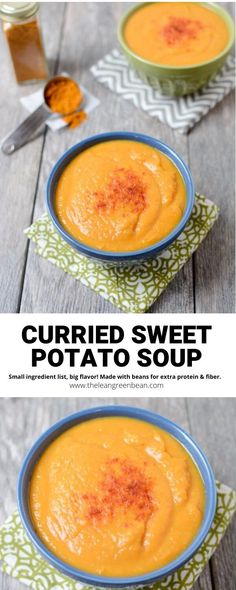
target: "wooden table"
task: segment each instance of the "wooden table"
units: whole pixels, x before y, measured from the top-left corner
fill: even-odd
[[[236,489],[236,476],[235,459],[236,437],[235,425],[236,421],[236,405],[235,400],[225,399],[150,399],[140,398],[126,399],[110,398],[108,402],[105,398],[75,399],[70,398],[50,399],[0,399],[0,525],[15,508],[16,502],[16,485],[18,472],[24,456],[36,438],[50,425],[62,417],[78,410],[105,403],[133,405],[154,410],[175,421],[191,433],[207,454],[218,479]],[[236,519],[235,517],[219,547],[195,585],[193,590],[235,590],[236,584]],[[0,590],[23,590],[24,586],[8,576],[0,574]]]
[[[22,231],[44,212],[44,186],[53,164],[66,149],[83,138],[98,132],[116,130],[140,131],[157,137],[173,146],[190,166],[198,191],[206,195],[220,205],[221,211],[219,220],[197,252],[185,266],[151,310],[157,312],[230,312],[234,310],[234,138],[233,130],[234,112],[234,94],[232,93],[200,122],[188,136],[182,136],[137,109],[99,84],[88,70],[96,61],[117,45],[116,28],[119,17],[127,7],[127,3],[98,2],[54,3],[41,4],[42,23],[46,49],[52,73],[66,71],[76,78],[102,101],[85,124],[73,131],[65,130],[54,134],[48,131],[9,158],[0,153],[1,185],[0,207],[1,229],[1,244],[0,265],[1,269],[0,298],[0,312],[116,312],[117,308],[35,254],[33,245],[28,243]],[[1,137],[5,137],[27,114],[19,101],[20,97],[31,92],[35,87],[19,87],[15,82],[9,63],[5,41],[2,34],[0,40],[1,62],[1,86],[0,105]],[[234,4],[229,2],[226,7],[232,12]]]

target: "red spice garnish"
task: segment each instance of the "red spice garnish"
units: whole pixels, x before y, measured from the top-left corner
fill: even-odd
[[[194,39],[197,37],[197,33],[203,28],[203,24],[197,20],[193,20],[185,18],[171,17],[169,19],[169,23],[162,29],[162,33],[168,45],[173,45],[184,40],[189,39]]]
[[[151,491],[152,485],[150,479],[145,476],[143,471],[126,459],[114,458],[106,462],[106,470],[99,486],[97,493],[87,493],[82,496],[85,506],[85,514],[87,518],[95,523],[98,521],[111,519],[117,510],[122,509],[123,511],[132,510],[132,516],[138,520],[142,520],[148,518],[151,514],[153,510],[153,503]]]
[[[142,180],[134,171],[123,168],[118,168],[112,173],[112,177],[104,191],[96,191],[94,194],[97,200],[96,207],[98,211],[104,211],[109,212],[123,206],[128,207],[133,212],[139,213],[144,209],[146,202],[145,186]]]

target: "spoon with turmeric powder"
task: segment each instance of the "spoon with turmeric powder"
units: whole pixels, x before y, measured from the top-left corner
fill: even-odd
[[[68,123],[70,127],[74,127],[86,118],[86,113],[82,110],[83,102],[83,95],[80,88],[74,80],[66,76],[55,76],[48,81],[44,89],[44,102],[15,129],[2,143],[1,148],[5,154],[9,155],[28,142],[32,137],[36,130],[44,124],[51,117],[53,113],[63,116],[64,120]]]

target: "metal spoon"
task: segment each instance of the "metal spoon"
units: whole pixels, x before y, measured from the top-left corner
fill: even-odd
[[[4,139],[1,145],[1,148],[5,155],[10,155],[29,141],[36,130],[46,122],[48,118],[54,114],[48,105],[46,101],[46,94],[49,86],[53,81],[61,79],[65,79],[69,80],[70,78],[63,76],[55,76],[50,79],[45,86],[43,92],[44,102],[31,114],[12,132]],[[73,113],[60,113],[59,116],[68,115]],[[79,107],[76,112],[82,108],[82,104],[80,104]]]

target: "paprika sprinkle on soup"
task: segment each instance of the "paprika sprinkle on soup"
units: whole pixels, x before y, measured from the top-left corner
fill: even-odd
[[[168,45],[172,45],[183,42],[185,40],[192,39],[196,39],[198,32],[202,30],[203,25],[200,21],[184,18],[170,17],[168,24],[162,29],[162,33]]]
[[[142,212],[146,204],[146,195],[145,186],[141,178],[130,169],[118,168],[113,172],[106,188],[102,191],[97,191],[94,197],[98,197],[97,202],[97,208],[100,212],[102,210],[108,212],[115,209],[124,207],[129,209],[136,213]]]
[[[96,494],[93,492],[82,496],[85,506],[85,514],[87,518],[95,523],[101,520],[108,520],[114,518],[117,512],[124,511],[127,515],[132,511],[132,517],[138,520],[142,520],[150,517],[153,511],[153,501],[151,493],[151,480],[146,477],[142,466],[139,468],[127,459],[122,459],[118,457],[110,458],[106,463],[106,469]]]

